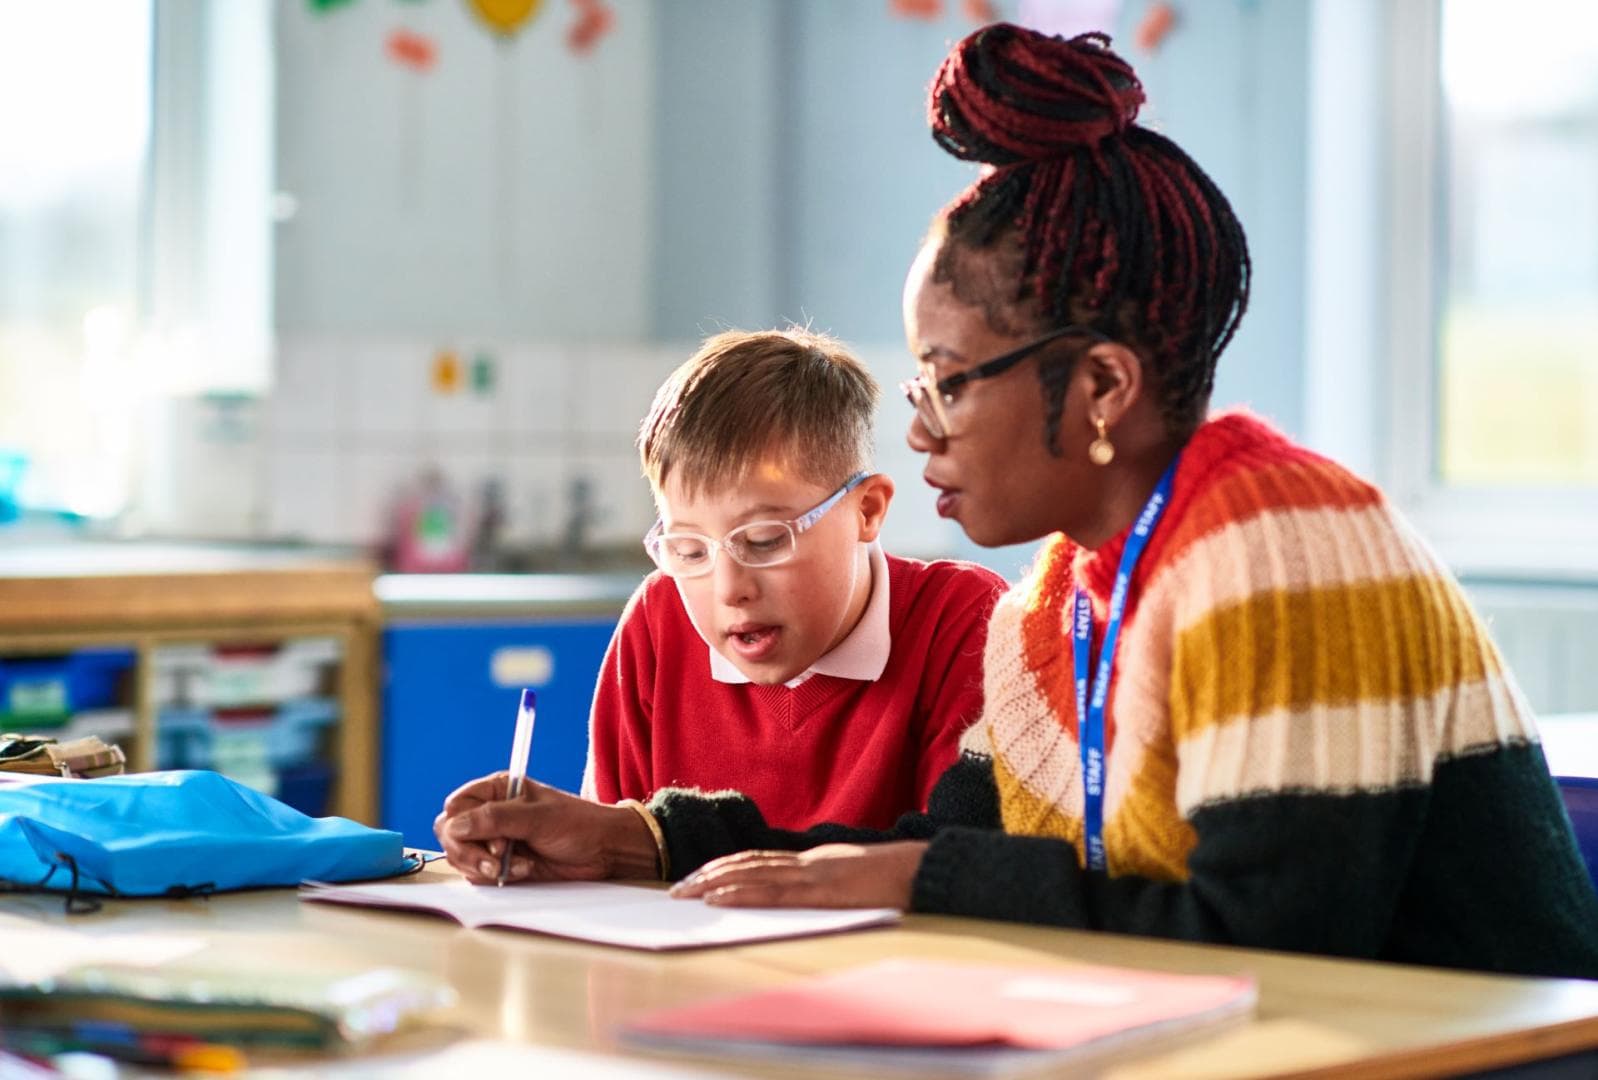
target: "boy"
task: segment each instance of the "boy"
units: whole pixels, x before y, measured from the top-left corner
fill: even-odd
[[[752,796],[771,824],[800,829],[824,820],[882,829],[904,812],[922,810],[937,778],[958,756],[958,738],[981,714],[981,659],[986,621],[1004,581],[980,566],[950,561],[924,562],[887,556],[876,541],[895,488],[889,477],[869,472],[877,385],[867,370],[837,342],[806,330],[714,335],[661,386],[637,442],[661,517],[644,541],[658,567],[631,597],[605,658],[593,706],[583,795],[604,802],[647,798],[660,787],[734,788]]]

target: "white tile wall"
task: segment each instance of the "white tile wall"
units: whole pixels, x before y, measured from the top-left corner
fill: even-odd
[[[559,543],[571,512],[571,484],[581,476],[594,484],[591,543],[629,543],[641,536],[653,519],[653,506],[633,448],[634,435],[660,381],[688,355],[676,347],[401,340],[352,341],[305,339],[280,342],[278,376],[268,411],[265,527],[270,535],[349,543],[376,543],[384,534],[395,494],[430,465],[438,467],[463,498],[475,504],[487,479],[498,478],[504,486],[507,537],[518,542]],[[467,376],[454,394],[436,394],[431,381],[434,359],[446,347],[458,353]],[[470,383],[470,365],[480,350],[494,358],[495,377],[492,391],[480,394]]]
[[[344,495],[340,453],[331,447],[305,448],[292,440],[280,438],[266,450],[265,528],[269,536],[276,538],[321,541],[344,540],[342,513]]]
[[[557,446],[546,449],[519,450],[510,457],[507,475],[505,532],[508,540],[522,544],[549,545],[559,540],[567,511],[567,455],[563,448]]]
[[[513,448],[519,451],[545,451],[565,445],[573,428],[575,385],[573,367],[578,361],[570,347],[554,345],[522,345],[505,348],[499,352],[499,391],[505,410],[505,423],[511,437]]]
[[[591,344],[573,348],[571,368],[574,392],[572,398],[573,430],[588,442],[609,445],[615,436],[629,441],[634,438],[660,384],[689,354],[661,347],[618,346]]]
[[[643,477],[638,458],[634,450],[628,446],[623,449],[598,451],[590,450],[572,458],[568,463],[568,482],[580,476],[587,478],[592,485],[595,517],[590,533],[594,542],[605,545],[623,545],[640,541],[654,519],[654,508],[648,483]]]
[[[500,343],[463,338],[451,341],[306,339],[280,342],[278,377],[268,415],[266,528],[273,535],[352,543],[375,543],[382,537],[394,493],[430,465],[438,466],[466,500],[475,502],[487,477],[498,477],[504,486],[507,538],[518,543],[560,544],[572,509],[571,484],[581,476],[594,484],[590,543],[634,544],[654,519],[653,501],[637,462],[633,439],[659,385],[690,353],[681,345]],[[923,462],[903,441],[909,410],[895,387],[909,370],[902,348],[886,346],[860,352],[884,389],[877,425],[877,464],[898,486],[883,538],[889,550],[910,555],[940,555],[959,548],[958,527],[937,517],[931,492],[920,479]],[[433,361],[441,348],[455,349],[468,371],[464,386],[452,395],[437,395],[430,384]],[[469,365],[480,350],[495,359],[493,392],[481,395],[470,386]]]
[[[348,543],[374,543],[385,535],[401,488],[415,482],[427,458],[416,448],[408,448],[401,444],[386,446],[368,444],[355,447],[345,452],[339,463],[343,471],[344,491],[333,526],[337,541]]]
[[[295,441],[330,445],[340,429],[350,366],[339,343],[327,340],[300,340],[283,343],[278,351],[274,387],[268,406],[266,420],[269,437],[275,443]]]
[[[431,392],[430,379],[431,365],[439,344],[420,342],[368,342],[351,346],[345,360],[349,368],[350,406],[347,413],[348,425],[341,434],[357,438],[372,435],[414,436],[423,429],[423,419]]]

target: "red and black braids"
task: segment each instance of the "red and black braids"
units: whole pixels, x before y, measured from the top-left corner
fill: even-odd
[[[1173,431],[1188,432],[1201,418],[1213,386],[1216,360],[1233,336],[1247,305],[1251,267],[1244,232],[1223,193],[1176,143],[1134,122],[1145,95],[1134,71],[1099,33],[1060,39],[1001,22],[978,30],[955,46],[934,78],[929,102],[934,140],[957,158],[986,163],[983,175],[942,212],[951,249],[989,250],[1015,244],[1020,254],[1004,304],[1035,303],[1049,327],[1082,321],[1140,349],[1152,363],[1163,414]],[[1057,424],[1063,386],[1052,386],[1047,364],[1040,367],[1051,404],[1050,435]],[[959,275],[952,258],[941,258],[937,272],[945,281]]]

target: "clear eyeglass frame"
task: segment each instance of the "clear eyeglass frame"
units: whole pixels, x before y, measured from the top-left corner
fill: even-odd
[[[780,565],[794,559],[798,536],[813,527],[830,510],[871,475],[867,470],[855,474],[825,500],[793,519],[748,522],[732,530],[720,541],[695,531],[667,532],[659,518],[642,539],[646,552],[662,572],[675,579],[689,579],[709,575],[723,550],[743,567],[758,569]]]

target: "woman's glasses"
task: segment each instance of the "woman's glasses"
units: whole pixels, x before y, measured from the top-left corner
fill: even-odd
[[[963,384],[1000,375],[1059,338],[1071,335],[1087,336],[1097,342],[1111,340],[1088,326],[1072,324],[1050,332],[1016,349],[971,368],[934,382],[931,365],[925,364],[916,376],[900,383],[900,389],[914,408],[921,423],[929,436],[939,440],[947,438],[950,430],[945,404],[952,403],[954,391]]]

